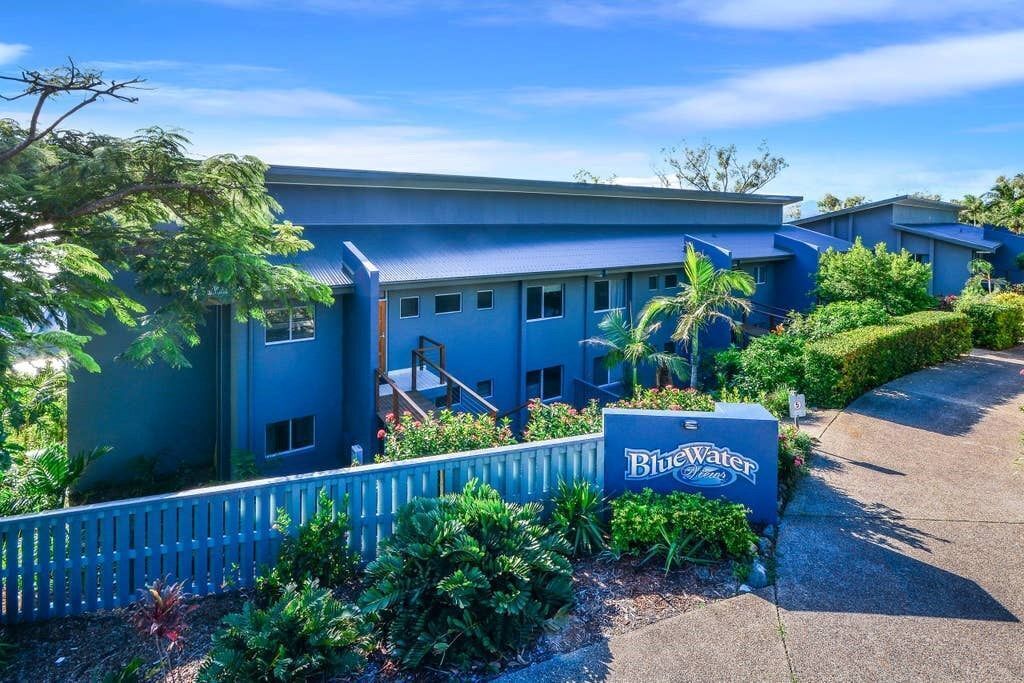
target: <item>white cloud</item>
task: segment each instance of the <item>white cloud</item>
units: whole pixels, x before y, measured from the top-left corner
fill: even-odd
[[[119,60],[108,61],[102,60],[89,62],[88,66],[105,71],[128,71],[144,76],[147,72],[158,71],[194,71],[198,73],[208,73],[211,69],[219,72],[244,74],[248,73],[257,74],[280,73],[283,69],[268,66],[230,63],[216,64],[208,64],[176,60],[158,59],[147,59],[143,60]]]
[[[361,117],[371,115],[375,109],[353,98],[322,90],[302,88],[280,89],[224,89],[183,87],[164,84],[152,84],[152,89],[139,93],[140,101],[146,105],[157,105],[162,109],[170,108],[207,116],[307,118],[325,116]]]
[[[18,59],[29,50],[29,46],[22,44],[18,44],[4,43],[0,42],[0,64],[6,64],[14,61]]]
[[[718,128],[773,123],[811,118],[826,114],[868,107],[888,106],[980,91],[1024,80],[1024,30],[944,39],[929,42],[882,47],[803,64],[765,69],[710,85],[675,102],[640,115],[641,120],[684,126]]]
[[[970,128],[965,132],[977,134],[1001,134],[1024,130],[1024,121],[1009,121],[1011,122],[996,123]]]
[[[1015,0],[908,0],[724,0],[720,2],[690,3],[702,21],[723,26],[760,30],[771,29],[798,29],[821,25],[866,22],[933,21],[963,15],[983,16],[1003,9],[1012,10]]]

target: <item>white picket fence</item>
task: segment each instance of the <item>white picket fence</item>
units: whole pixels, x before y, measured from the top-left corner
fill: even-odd
[[[3,623],[24,622],[123,606],[138,598],[138,590],[160,576],[186,582],[186,591],[201,595],[252,585],[259,572],[275,560],[282,536],[272,528],[279,509],[286,510],[293,524],[303,524],[315,513],[319,492],[325,490],[338,508],[347,497],[352,526],[350,545],[367,562],[375,557],[379,541],[391,534],[396,510],[415,496],[433,497],[461,489],[472,477],[488,483],[513,503],[547,500],[560,480],[584,479],[603,487],[603,435],[597,434],[512,446],[225,485],[150,497],[123,500],[0,519],[0,594]]]

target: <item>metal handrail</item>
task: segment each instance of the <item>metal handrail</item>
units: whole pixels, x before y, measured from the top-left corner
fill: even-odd
[[[473,390],[452,375],[444,368],[435,363],[426,357],[422,349],[418,349],[413,352],[414,361],[413,374],[413,386],[415,391],[415,359],[418,358],[422,364],[431,368],[437,372],[439,378],[446,388],[446,404],[450,408],[452,404],[452,386],[458,386],[461,392],[482,405],[487,413],[497,420],[498,414],[497,408]]]
[[[426,412],[410,398],[408,394],[400,388],[390,376],[378,369],[375,372],[377,383],[377,389],[376,406],[379,411],[380,399],[381,401],[380,387],[382,383],[387,384],[391,389],[392,413],[396,419],[400,416],[403,407],[409,412],[413,414],[418,420],[426,420],[427,416]]]

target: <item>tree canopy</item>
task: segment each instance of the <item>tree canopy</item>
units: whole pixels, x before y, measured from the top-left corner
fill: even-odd
[[[762,141],[757,150],[757,156],[741,162],[736,145],[716,146],[706,141],[695,147],[688,147],[685,142],[678,147],[668,147],[661,150],[663,161],[668,168],[654,169],[664,187],[694,188],[698,190],[722,192],[751,193],[758,191],[789,166],[783,157],[771,154],[766,141]]]
[[[862,195],[852,195],[842,199],[830,193],[826,193],[822,198],[817,201],[817,208],[822,213],[827,213],[841,209],[852,208],[863,204],[868,200]]]
[[[233,302],[239,319],[264,320],[264,305],[281,300],[331,302],[331,291],[284,261],[311,246],[298,226],[275,219],[281,208],[265,189],[265,164],[252,156],[219,155],[199,160],[188,153],[189,142],[181,133],[152,126],[127,137],[64,128],[65,121],[82,109],[102,99],[134,103],[140,79],[118,82],[72,64],[63,67],[0,77],[16,90],[2,99],[31,102],[27,121],[0,119],[0,400],[10,398],[12,366],[21,358],[55,357],[93,372],[100,369],[84,345],[113,323],[135,328],[136,334],[121,356],[138,365],[161,361],[176,367],[189,365],[183,350],[199,342],[199,329],[211,304]],[[147,309],[139,299],[158,302]],[[59,113],[46,111],[57,104]]]
[[[866,248],[859,237],[848,252],[839,252],[831,248],[821,255],[816,278],[816,293],[824,303],[839,301],[862,301],[873,299],[881,303],[890,315],[901,315],[932,307],[936,300],[927,292],[932,273],[930,265],[918,262],[905,250],[898,252],[889,252],[884,243],[879,243],[872,249]]]
[[[1024,173],[1019,173],[1012,177],[999,176],[990,190],[979,196],[967,194],[961,202],[962,206],[960,220],[977,225],[990,224],[1002,226],[1019,233],[1024,231]]]

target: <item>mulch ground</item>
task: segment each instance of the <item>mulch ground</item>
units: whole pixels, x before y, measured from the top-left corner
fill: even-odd
[[[9,628],[6,639],[14,646],[10,664],[1,673],[3,680],[43,682],[97,681],[107,672],[116,671],[136,657],[143,659],[148,681],[192,682],[223,616],[240,609],[245,599],[237,593],[197,599],[183,652],[178,653],[173,677],[164,677],[159,670],[159,661],[152,642],[143,638],[128,624],[123,610],[73,617]],[[655,565],[639,566],[633,558],[584,560],[575,564],[574,578],[576,606],[562,630],[541,636],[537,643],[508,664],[508,668],[515,668],[583,647],[608,636],[623,633],[736,594],[738,585],[728,564],[708,567],[689,567],[666,574]],[[414,677],[399,670],[382,652],[375,652],[358,681],[416,681],[449,679],[450,672],[418,672]],[[488,672],[480,671],[477,677],[485,678]]]

